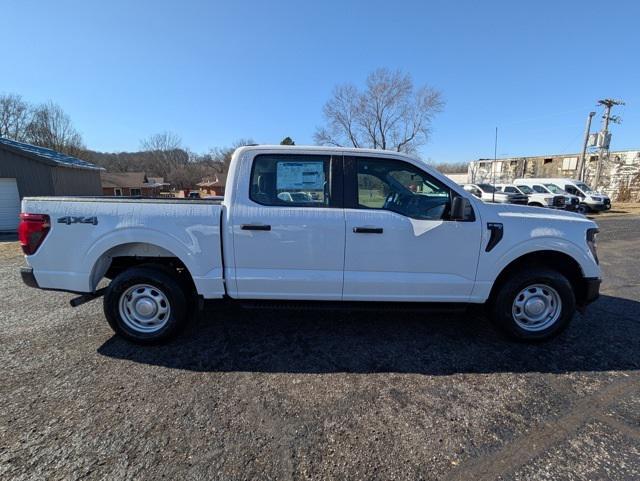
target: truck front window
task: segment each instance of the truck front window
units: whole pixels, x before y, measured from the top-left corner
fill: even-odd
[[[583,193],[587,193],[587,194],[591,193],[595,193],[595,191],[586,184],[584,183],[575,183],[576,187],[582,191]]]
[[[380,209],[392,211],[405,216],[418,219],[431,220],[441,219],[447,216],[450,208],[450,190],[445,186],[425,172],[407,162],[393,159],[379,159],[357,158],[357,200],[359,208],[368,209]]]

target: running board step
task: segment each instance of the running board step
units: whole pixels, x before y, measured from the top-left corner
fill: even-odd
[[[471,305],[462,303],[419,303],[411,302],[407,303],[403,302],[335,301],[300,301],[258,300],[243,300],[237,301],[239,306],[246,309],[297,310],[331,310],[386,311],[418,311],[441,312],[464,311]]]

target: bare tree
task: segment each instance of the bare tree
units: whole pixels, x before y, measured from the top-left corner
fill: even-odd
[[[171,132],[166,131],[164,132],[155,134],[141,141],[141,149],[147,151],[170,151],[180,149],[182,148],[182,141],[179,136]]]
[[[367,77],[365,90],[361,92],[354,85],[348,84],[337,86],[334,90],[331,98],[322,109],[327,126],[317,129],[314,138],[317,143],[325,145],[363,147],[410,152],[414,152],[421,145],[425,144],[429,138],[431,123],[435,115],[443,110],[444,104],[441,92],[426,85],[415,89],[410,75],[382,68],[374,71]]]
[[[84,147],[80,133],[73,126],[69,116],[64,112],[60,106],[52,102],[35,106],[29,122],[26,128],[26,133],[25,137],[28,142],[41,146],[72,155],[77,155],[83,151]]]
[[[229,147],[220,147],[213,149],[211,149],[210,154],[214,162],[216,162],[219,167],[219,172],[224,172],[228,171],[230,162],[233,154],[236,149],[243,146],[251,145],[255,144],[254,140],[250,138],[241,138],[236,141]]]
[[[169,132],[161,132],[141,141],[141,148],[148,153],[148,157],[146,170],[155,172],[159,175],[166,177],[173,171],[183,166],[189,162],[189,154],[186,150],[182,148],[182,141],[180,137],[173,133]]]
[[[26,130],[30,119],[31,109],[28,103],[23,100],[21,96],[14,94],[7,94],[5,95],[0,95],[0,137],[3,137],[19,141],[26,141]]]

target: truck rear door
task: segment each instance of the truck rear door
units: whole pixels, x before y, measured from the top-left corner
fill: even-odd
[[[248,299],[280,299],[339,300],[342,296],[345,240],[345,220],[342,205],[342,156],[313,154],[260,153],[242,164],[230,219],[233,239],[234,267],[230,273],[235,282],[230,283],[232,297]]]

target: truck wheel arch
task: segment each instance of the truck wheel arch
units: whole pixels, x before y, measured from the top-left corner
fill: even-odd
[[[91,291],[95,290],[101,279],[110,272],[114,275],[129,267],[152,264],[157,264],[166,268],[170,267],[184,269],[191,284],[193,284],[193,279],[189,268],[187,264],[181,257],[165,247],[156,244],[145,242],[130,242],[115,245],[108,248],[100,253],[91,264],[92,266],[90,277]],[[113,271],[114,267],[118,270]]]
[[[563,252],[552,250],[539,250],[524,254],[516,258],[509,263],[500,271],[493,284],[488,300],[488,303],[492,301],[503,283],[512,275],[516,272],[533,267],[537,267],[544,266],[559,272],[567,278],[571,284],[578,302],[584,295],[584,274],[579,262],[575,258],[568,254]]]

